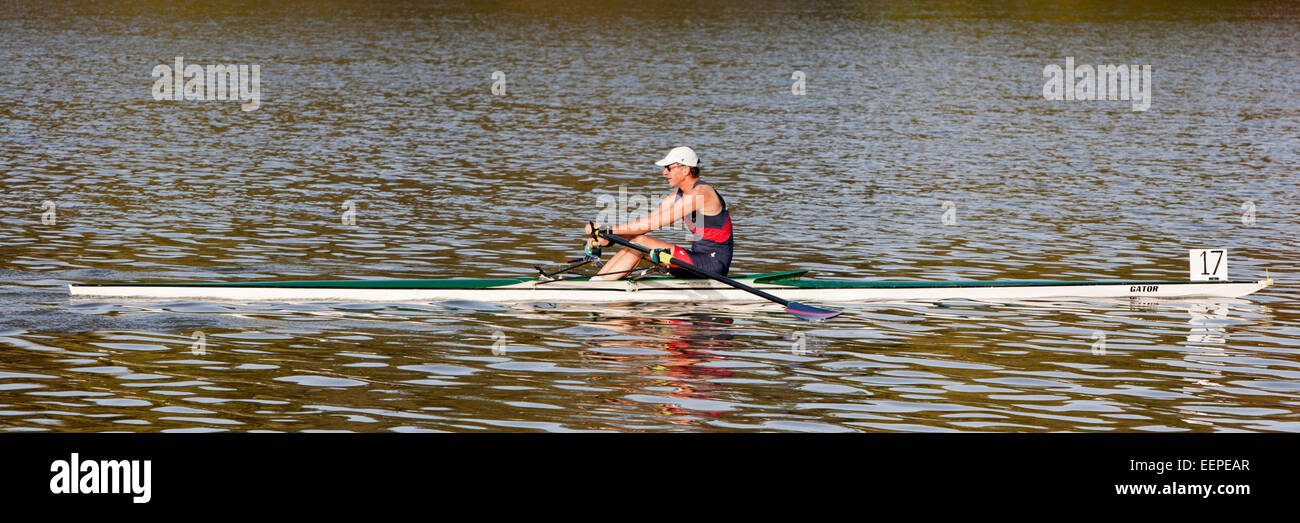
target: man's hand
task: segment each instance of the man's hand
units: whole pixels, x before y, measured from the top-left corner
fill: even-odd
[[[602,230],[602,232],[609,232],[609,228],[602,229],[595,222],[590,222],[584,227],[584,232],[587,237],[587,247],[600,246],[607,246],[610,244],[609,240],[602,237],[595,237],[593,233],[597,230]]]

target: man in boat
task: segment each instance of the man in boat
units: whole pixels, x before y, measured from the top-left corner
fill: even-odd
[[[601,230],[624,238],[634,243],[670,254],[673,258],[722,275],[727,275],[732,258],[733,248],[732,225],[726,203],[713,187],[700,179],[699,159],[691,147],[675,147],[662,159],[655,163],[660,166],[669,186],[677,190],[664,198],[656,210],[637,220]],[[593,279],[617,280],[636,267],[645,254],[634,249],[624,248],[611,258]],[[650,232],[672,224],[681,219],[695,236],[689,250],[646,235]],[[700,278],[694,274],[670,263],[669,272],[678,278]],[[588,245],[608,246],[609,240],[601,238],[588,238]],[[586,233],[590,235],[599,224],[587,224]]]

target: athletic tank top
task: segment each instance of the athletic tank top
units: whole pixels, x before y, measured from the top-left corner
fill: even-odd
[[[691,232],[695,234],[698,238],[693,241],[691,251],[705,254],[717,253],[713,257],[720,257],[725,253],[726,264],[729,265],[733,246],[732,225],[725,199],[718,193],[722,209],[716,216],[703,215],[698,209],[682,218]],[[685,192],[679,187],[676,194],[676,200],[680,200]],[[702,180],[695,183],[711,187],[712,186]]]

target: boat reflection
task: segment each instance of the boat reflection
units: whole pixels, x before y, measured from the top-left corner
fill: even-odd
[[[1188,305],[1187,312],[1190,318],[1188,322],[1192,327],[1187,337],[1188,343],[1211,344],[1221,345],[1226,344],[1226,329],[1224,325],[1228,322],[1230,309],[1226,304],[1218,303],[1198,303]]]

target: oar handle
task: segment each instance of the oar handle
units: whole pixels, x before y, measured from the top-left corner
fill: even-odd
[[[587,226],[591,229],[588,234],[588,238],[592,240],[597,240],[612,231],[611,227],[599,228],[593,222],[589,221]],[[588,256],[601,257],[601,248],[600,244],[593,241],[585,242],[584,249],[584,253]]]

